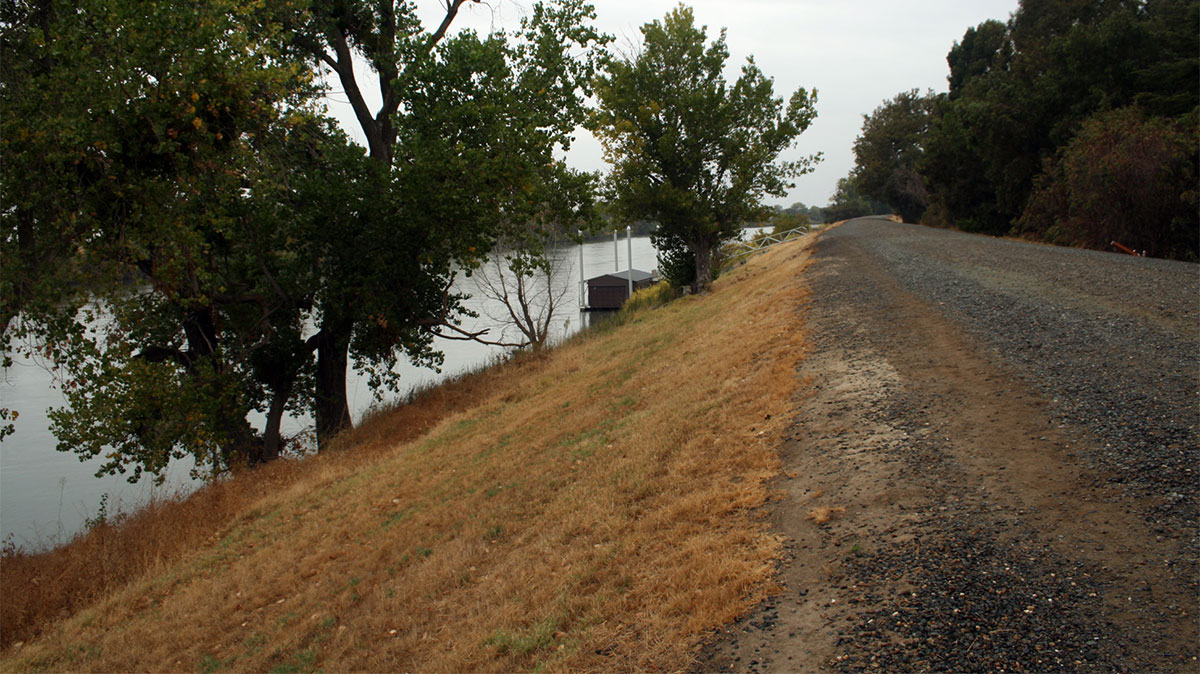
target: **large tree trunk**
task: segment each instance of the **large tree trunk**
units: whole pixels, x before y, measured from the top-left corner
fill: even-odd
[[[350,329],[322,327],[317,340],[318,369],[315,396],[315,416],[318,450],[326,449],[330,440],[339,432],[352,426],[349,410],[346,383]]]
[[[226,364],[221,361],[212,307],[201,306],[188,312],[183,318],[182,325],[188,346],[187,352],[177,352],[180,364],[186,368],[195,386],[207,388],[206,399],[223,402],[229,399],[226,395],[230,380]],[[220,448],[220,458],[214,458],[213,472],[214,476],[227,469],[253,463],[261,450],[261,445],[245,416],[246,410],[235,404],[224,406],[221,434],[226,440]],[[203,368],[198,365],[205,360],[209,365]]]
[[[267,416],[263,437],[263,445],[259,462],[265,463],[278,459],[282,444],[281,431],[281,420],[286,408],[286,404],[291,394],[292,382],[288,381],[275,390]]]
[[[694,239],[691,243],[691,249],[694,256],[695,268],[695,276],[692,286],[692,294],[707,292],[712,286],[712,247],[706,239]]]

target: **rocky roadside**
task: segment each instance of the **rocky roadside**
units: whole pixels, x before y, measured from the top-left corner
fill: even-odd
[[[1197,267],[1016,243],[873,221],[855,221],[824,234],[808,273],[813,299],[806,311],[814,348],[800,375],[810,382],[784,455],[787,474],[771,516],[791,551],[779,574],[787,589],[715,640],[697,663],[698,671],[1197,671],[1196,468],[1200,274]]]

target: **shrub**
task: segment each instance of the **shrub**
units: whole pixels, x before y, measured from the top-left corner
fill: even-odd
[[[1154,256],[1195,260],[1200,252],[1196,234],[1200,219],[1197,209],[1197,137],[1189,124],[1159,117],[1146,118],[1137,108],[1126,108],[1098,114],[1086,120],[1074,138],[1047,163],[1017,224],[1018,231],[1038,234],[1053,242],[1095,248],[1107,248],[1112,240]]]
[[[635,291],[622,308],[622,313],[631,313],[664,305],[680,295],[680,290],[664,280],[657,283],[652,286]]]

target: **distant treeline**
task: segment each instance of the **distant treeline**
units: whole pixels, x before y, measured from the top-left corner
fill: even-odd
[[[602,226],[596,231],[583,235],[583,241],[593,242],[611,239],[614,229],[618,231],[620,237],[624,238],[626,234],[626,226],[630,227],[633,236],[647,236],[655,231],[656,225],[654,222],[644,220],[625,223],[613,224],[617,222],[613,219],[609,225]]]
[[[826,221],[825,209],[817,206],[807,206],[801,202],[796,202],[787,207],[774,206],[766,222],[753,224],[769,224],[780,230],[789,229],[808,224],[819,224]]]
[[[1106,249],[1113,241],[1150,255],[1191,260],[1200,258],[1200,215],[1197,198],[1198,122],[1200,118],[1200,0],[1024,0],[1006,23],[990,20],[968,29],[946,56],[950,69],[948,94],[902,92],[864,117],[863,131],[855,143],[856,167],[840,184],[829,210],[842,217],[869,213],[881,204],[910,221],[996,235],[1015,235],[1062,244]]]

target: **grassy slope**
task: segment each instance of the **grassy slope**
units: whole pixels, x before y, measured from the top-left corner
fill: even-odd
[[[704,633],[730,620],[771,589],[771,562],[780,551],[756,509],[770,496],[765,482],[780,470],[774,446],[789,414],[803,342],[799,312],[806,240],[780,245],[718,281],[714,293],[631,314],[622,324],[577,339],[543,357],[520,359],[501,370],[474,405],[446,414],[427,434],[398,443],[403,415],[373,419],[347,439],[356,446],[303,463],[250,501],[250,509],[182,556],[163,558],[132,582],[121,584],[84,609],[44,625],[40,637],[3,653],[2,670],[386,670],[455,671],[671,669],[685,667]],[[253,484],[255,472],[237,478]]]

